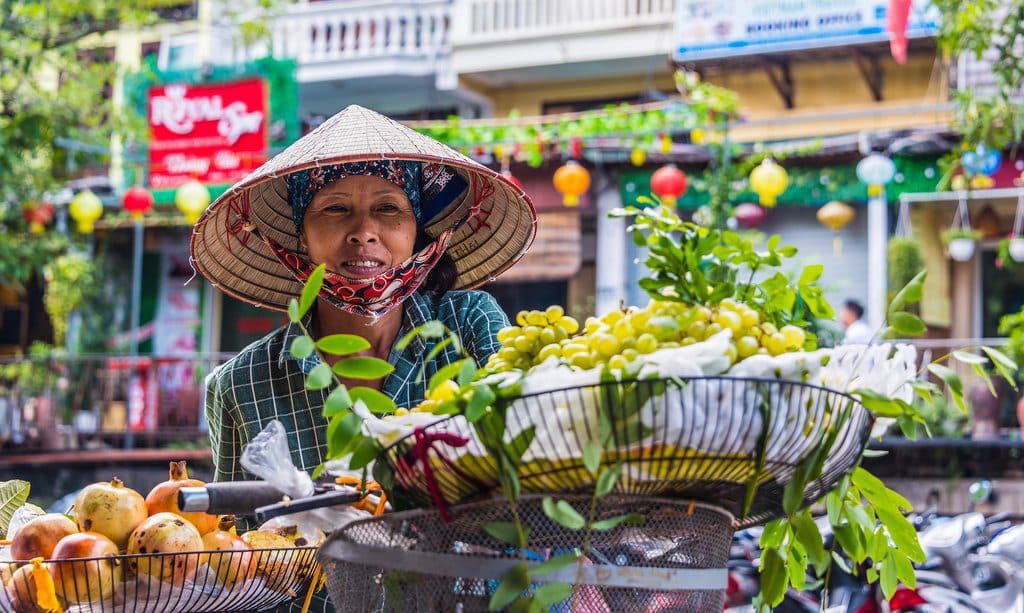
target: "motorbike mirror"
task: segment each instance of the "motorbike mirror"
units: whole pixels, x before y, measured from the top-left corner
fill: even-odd
[[[969,498],[972,504],[981,504],[988,501],[992,493],[992,485],[990,480],[982,480],[972,483],[969,487]]]

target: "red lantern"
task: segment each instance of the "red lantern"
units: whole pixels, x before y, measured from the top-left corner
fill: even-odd
[[[53,207],[50,203],[44,202],[42,203],[29,203],[24,206],[22,210],[23,217],[28,224],[32,233],[41,233],[48,224],[53,221],[54,213]]]
[[[759,205],[748,202],[738,205],[735,209],[733,215],[738,223],[743,227],[749,229],[756,228],[764,222],[768,215],[767,210]]]
[[[678,198],[682,196],[687,190],[687,183],[686,174],[673,164],[669,164],[660,168],[652,174],[650,181],[651,191],[660,198],[666,206],[674,207]]]
[[[127,190],[123,196],[122,205],[125,210],[136,220],[142,219],[140,218],[152,209],[154,202],[154,196],[147,190],[139,186],[135,186]]]
[[[514,176],[513,176],[511,172],[507,170],[503,170],[501,174],[507,180],[521,190],[523,190],[523,186],[521,182]]]
[[[583,147],[583,140],[579,137],[573,137],[570,141],[570,154],[573,160],[578,160],[582,157]]]

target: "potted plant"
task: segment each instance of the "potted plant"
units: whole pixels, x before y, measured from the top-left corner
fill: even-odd
[[[1000,334],[1008,337],[1008,342],[1004,349],[1004,353],[1020,365],[1020,359],[1024,357],[1024,308],[1017,312],[1005,315],[1000,318],[998,329]],[[1020,396],[1016,408],[1019,426],[1024,430],[1024,396]],[[1019,366],[1017,376],[1018,382],[1024,373],[1024,366]]]
[[[889,240],[887,253],[888,267],[888,285],[890,302],[895,296],[897,291],[905,286],[919,273],[925,269],[925,263],[918,242],[910,236],[896,236]]]
[[[998,247],[998,257],[1003,267],[1011,267],[1015,264],[1024,263],[1024,237],[1011,233],[1001,240]]]
[[[957,227],[946,230],[942,235],[942,239],[947,248],[948,254],[953,261],[964,262],[969,261],[973,256],[975,252],[977,243],[981,237],[981,233],[968,227]]]

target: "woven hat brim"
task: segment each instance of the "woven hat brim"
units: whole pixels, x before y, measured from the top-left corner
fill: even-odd
[[[287,198],[285,178],[289,173],[324,165],[384,158],[446,164],[467,178],[475,174],[476,183],[487,182],[494,192],[480,203],[480,215],[455,230],[448,251],[458,270],[456,289],[476,288],[500,275],[524,255],[536,235],[536,213],[529,196],[498,173],[425,136],[362,107],[349,107],[278,155],[219,197],[204,213],[194,228],[191,244],[192,257],[198,271],[217,288],[234,297],[257,306],[284,311],[291,298],[300,296],[302,288],[261,239],[240,228],[242,203],[248,196],[248,219],[262,234],[302,254]],[[426,231],[433,237],[463,218],[472,203],[469,194],[433,220]],[[375,129],[344,128],[354,120]],[[338,122],[348,114],[350,121]]]

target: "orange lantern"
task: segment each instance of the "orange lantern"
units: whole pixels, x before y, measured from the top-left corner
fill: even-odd
[[[749,177],[749,183],[752,190],[758,194],[761,205],[769,208],[775,206],[778,196],[784,192],[788,184],[788,173],[771,158],[765,158],[758,166],[754,168]]]
[[[665,205],[671,207],[675,206],[678,198],[682,196],[687,190],[687,179],[685,173],[673,164],[669,164],[660,168],[652,174],[650,181],[651,191],[660,198]]]
[[[581,195],[587,191],[590,185],[590,176],[588,171],[576,161],[569,161],[554,173],[553,181],[555,189],[563,195],[563,202],[565,206],[577,206]]]
[[[43,232],[46,226],[53,220],[54,214],[53,206],[48,203],[44,202],[42,203],[27,203],[22,210],[23,217],[28,224],[31,232],[37,234]]]

